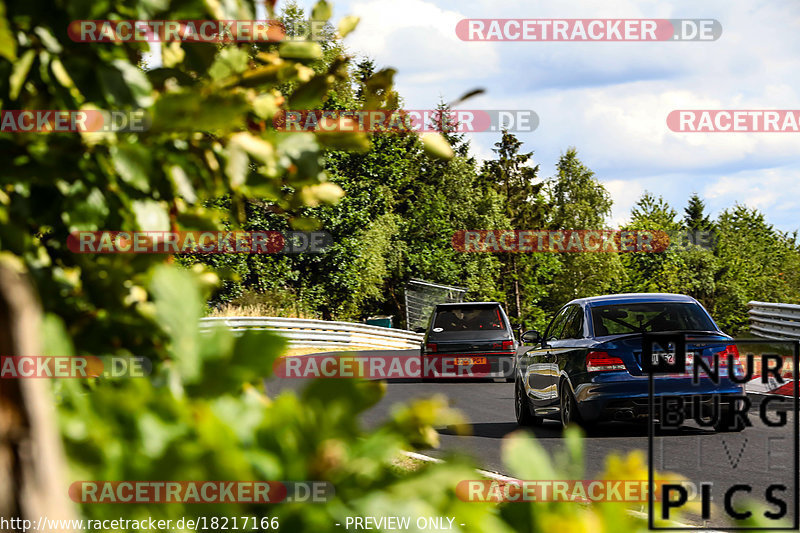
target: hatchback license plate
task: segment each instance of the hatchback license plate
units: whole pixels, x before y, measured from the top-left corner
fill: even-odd
[[[482,364],[486,364],[487,360],[485,357],[460,357],[455,359],[455,365],[463,365]]]

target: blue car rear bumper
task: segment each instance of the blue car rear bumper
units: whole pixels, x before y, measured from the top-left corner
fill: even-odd
[[[631,376],[626,373],[609,373],[578,385],[573,392],[582,418],[587,421],[606,419],[630,419],[647,417],[650,411],[649,377],[645,376]],[[710,407],[710,402],[729,396],[744,396],[744,386],[722,378],[718,384],[706,378],[701,379],[699,383],[692,383],[692,379],[687,377],[654,377],[654,390],[653,395],[656,412],[660,411],[661,399],[666,396],[681,396],[686,406],[687,414],[691,415],[693,405]]]

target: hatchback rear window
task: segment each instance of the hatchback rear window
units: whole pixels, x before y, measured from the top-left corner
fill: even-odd
[[[438,311],[436,314],[433,325],[433,331],[440,331],[503,330],[505,326],[500,309],[499,307],[475,306],[466,306],[462,307],[453,307]]]
[[[652,332],[681,331],[716,331],[717,329],[700,306],[693,303],[661,302],[650,302],[646,303],[634,303],[593,307],[591,312],[596,336]]]

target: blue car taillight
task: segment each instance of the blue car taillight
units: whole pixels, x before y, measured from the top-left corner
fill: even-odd
[[[717,354],[719,367],[720,370],[727,370],[729,359],[729,356],[732,361],[734,370],[734,375],[740,377],[744,375],[744,369],[740,359],[740,354],[736,345],[729,345]]]
[[[624,362],[618,357],[612,356],[606,352],[591,351],[586,355],[586,367],[588,372],[609,371],[615,371],[626,370]]]

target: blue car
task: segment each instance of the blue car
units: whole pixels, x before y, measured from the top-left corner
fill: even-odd
[[[543,336],[536,331],[527,331],[521,336],[522,343],[515,353],[515,413],[519,425],[538,425],[545,419],[559,420],[564,427],[574,422],[588,427],[600,421],[624,421],[647,420],[650,412],[648,366],[642,361],[643,339],[659,334],[685,340],[686,366],[679,372],[654,374],[654,401],[660,413],[662,397],[667,402],[685,399],[687,415],[701,420],[718,431],[741,431],[747,422],[742,413],[743,385],[732,380],[728,372],[728,363],[735,379],[743,374],[737,349],[730,336],[722,332],[702,305],[694,299],[685,295],[648,293],[611,295],[579,299],[569,302],[556,314]],[[719,370],[719,379],[709,379],[700,371],[700,383],[692,384],[692,366],[700,357],[709,368]],[[649,350],[651,361],[673,361],[679,351],[667,342],[666,347]]]

